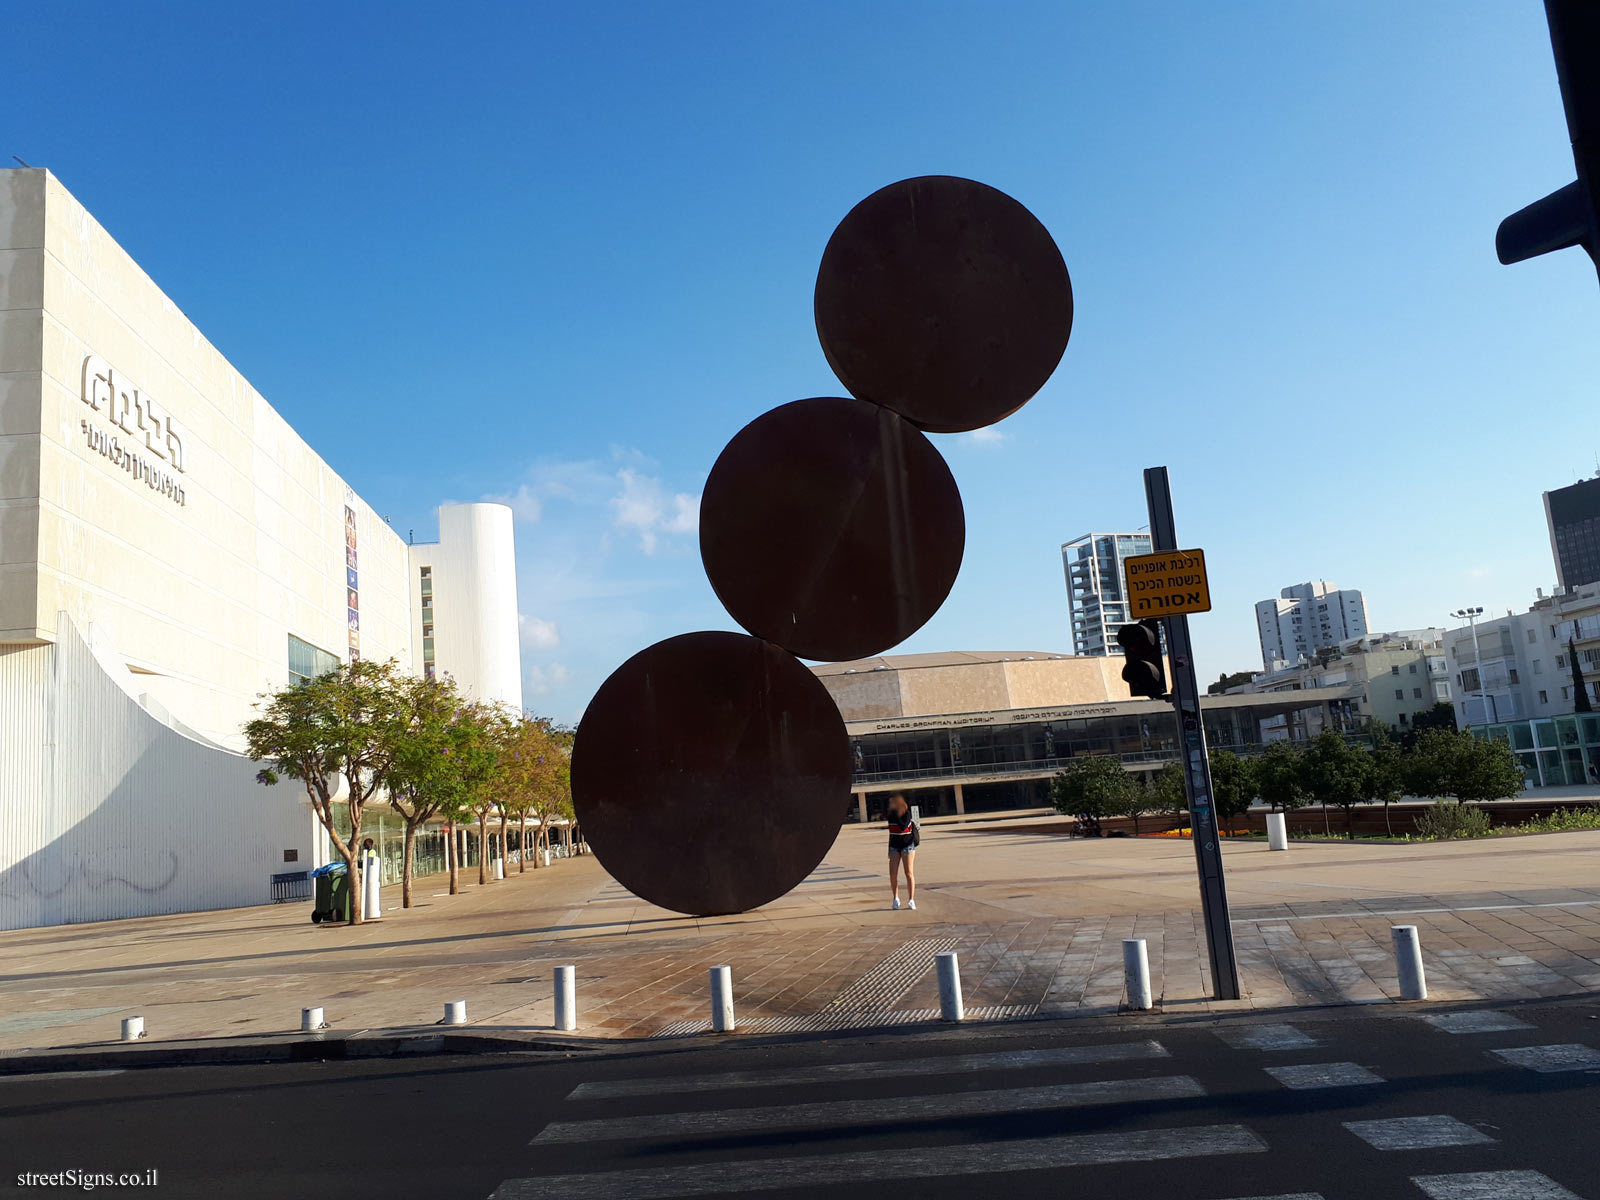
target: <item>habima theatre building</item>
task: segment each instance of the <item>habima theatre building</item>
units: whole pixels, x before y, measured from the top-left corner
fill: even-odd
[[[415,675],[449,671],[472,696],[521,708],[521,678],[511,510],[495,503],[442,506],[437,543],[408,545],[317,455],[49,171],[0,169],[0,929],[265,903],[272,875],[327,861],[326,842],[298,784],[261,787],[241,736],[260,696],[352,658],[391,659]]]

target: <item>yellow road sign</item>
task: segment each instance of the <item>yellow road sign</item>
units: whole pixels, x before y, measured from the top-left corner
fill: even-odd
[[[1160,552],[1124,558],[1125,581],[1131,616],[1134,620],[1210,611],[1211,603],[1203,551],[1197,549]]]

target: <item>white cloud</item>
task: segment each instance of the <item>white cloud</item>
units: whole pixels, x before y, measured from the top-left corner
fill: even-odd
[[[554,648],[560,641],[559,633],[555,622],[526,614],[518,614],[520,644],[524,650],[536,651]]]
[[[568,668],[562,664],[556,663],[546,667],[535,665],[526,668],[524,681],[527,691],[533,695],[545,695],[559,688],[567,686],[571,681],[571,674]]]
[[[487,494],[481,498],[487,502],[506,504],[512,509],[515,519],[530,523],[539,521],[542,515],[542,502],[528,484],[524,483],[517,488],[515,492],[503,494]]]
[[[634,532],[638,536],[640,548],[648,555],[656,553],[661,533],[689,533],[698,529],[699,496],[685,493],[667,494],[658,478],[641,474],[630,466],[617,471],[616,478],[622,487],[610,500],[616,527]]]
[[[978,446],[991,447],[1000,445],[1010,440],[1010,435],[992,426],[985,426],[967,433],[963,435],[968,442]]]

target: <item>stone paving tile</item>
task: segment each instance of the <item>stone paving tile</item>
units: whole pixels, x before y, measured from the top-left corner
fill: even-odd
[[[969,1007],[993,1004],[1083,1014],[1116,1010],[1123,1001],[1121,938],[1144,937],[1163,1009],[1200,1012],[1395,999],[1390,925],[1418,925],[1433,1000],[1503,1000],[1580,993],[1600,983],[1600,888],[1552,885],[1591,874],[1600,835],[1575,834],[1491,844],[1392,847],[1299,845],[1286,857],[1245,845],[1225,849],[1231,886],[1263,902],[1235,905],[1235,938],[1246,997],[1241,1002],[1211,1002],[1203,925],[1194,909],[1192,850],[1152,840],[1093,847],[1043,835],[1009,836],[946,827],[925,854],[917,913],[883,905],[879,831],[846,830],[814,880],[761,912],[708,920],[685,919],[644,905],[607,880],[591,857],[441,897],[439,881],[419,881],[419,905],[408,912],[387,896],[385,920],[358,928],[311,927],[294,905],[0,934],[0,1049],[104,1041],[123,1015],[145,1014],[155,1038],[296,1029],[299,1006],[321,1002],[338,1028],[434,1024],[446,999],[466,998],[473,1024],[549,1022],[551,963],[576,963],[583,1030],[631,1037],[708,1014],[708,966],[734,964],[736,1006],[744,1017],[818,1014],[909,939],[944,937],[956,942]],[[1072,860],[1091,856],[1098,879],[1112,860],[1142,887],[1121,892],[1073,884]],[[938,1007],[931,970],[882,1002],[897,1010]],[[1424,890],[1394,895],[1380,891],[1397,870],[1409,871]],[[963,881],[940,883],[938,856],[957,849]],[[1504,890],[1450,886],[1492,870]]]

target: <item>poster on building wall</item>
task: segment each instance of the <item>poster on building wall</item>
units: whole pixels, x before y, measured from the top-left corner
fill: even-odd
[[[359,585],[357,545],[357,525],[354,493],[347,488],[345,507],[346,580],[349,662],[360,661]]]

